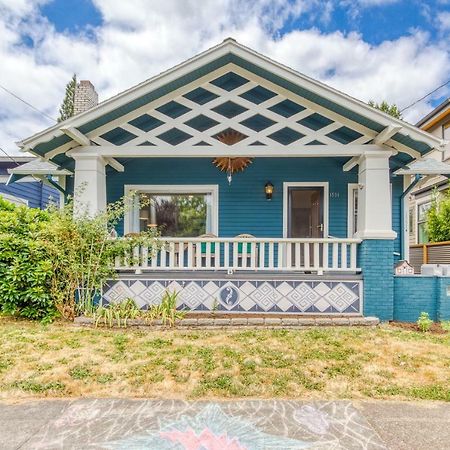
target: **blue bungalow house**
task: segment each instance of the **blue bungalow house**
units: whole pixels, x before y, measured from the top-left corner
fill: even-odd
[[[42,132],[21,141],[19,146],[73,174],[66,176],[64,191],[74,193],[77,208],[94,214],[133,190],[149,200],[145,207],[134,201],[118,231],[121,236],[159,226],[164,244],[156,256],[143,247],[134,250],[138,262],[116,261],[120,277],[105,287],[104,298],[110,302],[133,296],[142,307],[159,301],[165,289],[178,289],[180,306],[193,310],[249,313],[367,315],[386,320],[394,318],[394,263],[404,255],[407,232],[403,205],[412,174],[397,176],[395,172],[443,145],[438,138],[272,60],[229,39],[183,63]]]

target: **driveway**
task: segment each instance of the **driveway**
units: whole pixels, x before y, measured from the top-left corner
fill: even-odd
[[[234,450],[285,449],[417,449],[432,448],[436,450],[449,448],[450,438],[450,404],[429,403],[324,401],[310,402],[268,400],[258,401],[196,402],[111,399],[81,399],[77,400],[48,400],[14,404],[0,403],[0,429],[1,449],[127,449]]]

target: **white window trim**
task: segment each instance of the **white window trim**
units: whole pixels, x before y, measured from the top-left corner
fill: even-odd
[[[218,185],[124,185],[124,191],[125,197],[128,198],[131,192],[135,192],[153,194],[211,194],[212,201],[211,210],[212,214],[211,221],[211,233],[212,233],[218,236],[219,232],[219,189]],[[124,217],[124,235],[134,231],[129,229],[131,227],[133,210],[130,204]]]
[[[284,182],[283,185],[283,237],[286,238],[288,233],[288,189],[291,187],[324,187],[324,198],[323,213],[324,227],[323,236],[328,238],[329,232],[329,222],[328,224],[329,216],[329,182]]]
[[[431,195],[428,195],[425,197],[420,198],[420,201],[417,201],[415,207],[415,243],[419,245],[419,207],[424,204],[431,203],[432,203],[433,199]]]
[[[29,205],[29,201],[20,197],[15,196],[13,195],[0,192],[0,197],[1,197],[6,200],[19,206],[27,206]]]
[[[353,238],[356,232],[353,228],[354,220],[354,212],[353,191],[359,189],[359,187],[358,183],[348,183],[348,205],[347,212],[348,210],[347,221],[347,237],[349,238]]]

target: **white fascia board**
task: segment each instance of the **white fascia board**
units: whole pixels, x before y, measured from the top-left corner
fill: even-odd
[[[98,146],[78,147],[66,153],[75,159],[98,157],[108,158],[123,157],[131,158],[148,157],[202,157],[213,158],[219,156],[228,157],[321,157],[360,156],[364,154],[370,154],[374,156],[390,156],[396,152],[373,145],[353,145],[349,144],[296,146],[295,143],[285,146],[280,144],[271,146],[242,146],[238,143],[219,150],[213,147],[182,146],[178,149],[170,145],[156,146],[116,146],[112,145],[106,146]]]
[[[309,90],[327,98],[336,103],[356,112],[361,115],[386,126],[396,124],[408,131],[412,138],[425,143],[431,147],[437,148],[443,145],[441,139],[374,108],[365,103],[281,64],[242,45],[231,39],[227,39],[220,44],[196,56],[109,99],[92,108],[17,143],[21,147],[28,148],[62,134],[61,127],[77,127],[98,117],[168,83],[173,80],[191,72],[213,60],[230,53],[234,54],[289,81],[302,86]]]
[[[72,172],[66,169],[58,170],[60,169],[46,170],[42,169],[42,170],[38,169],[34,170],[26,170],[18,168],[16,169],[12,168],[14,169],[8,169],[8,173],[10,174],[21,175],[56,175],[54,176],[61,175],[70,175],[73,173]]]

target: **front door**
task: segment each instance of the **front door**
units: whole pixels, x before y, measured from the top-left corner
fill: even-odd
[[[299,187],[295,186],[288,187],[287,198],[288,202],[287,219],[287,237],[292,238],[320,238],[324,237],[324,187],[306,186]]]

